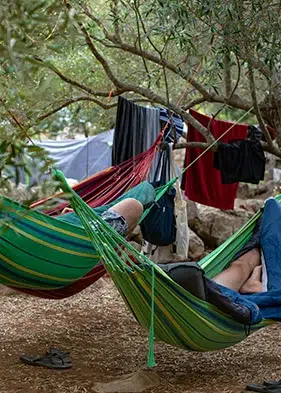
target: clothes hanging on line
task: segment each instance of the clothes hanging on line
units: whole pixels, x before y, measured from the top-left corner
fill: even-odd
[[[112,165],[117,165],[147,150],[155,141],[160,131],[160,110],[157,108],[150,108],[138,105],[119,95],[118,100],[115,131],[113,140],[112,157]]]
[[[266,141],[265,137],[259,125],[249,125],[248,128],[248,138],[252,139],[253,137],[261,141]],[[275,130],[271,127],[268,125],[266,125],[266,128],[272,140],[276,139],[276,130]]]
[[[171,125],[167,127],[163,140],[174,142],[173,136],[174,126],[176,130],[177,141],[182,134],[184,124],[182,118],[174,113],[171,117],[168,110],[164,108],[153,108],[138,105],[121,96],[118,99],[117,113],[112,153],[112,164],[116,165],[146,150],[152,145],[167,122]],[[153,180],[157,163],[159,159],[158,152],[156,152],[148,178],[149,182]]]
[[[264,179],[265,165],[265,155],[261,144],[259,140],[249,139],[250,140],[235,141],[227,143],[219,143],[217,152],[214,155],[214,167],[220,171],[222,184],[231,184],[237,182],[241,182],[257,184]]]
[[[167,122],[170,125],[166,128],[164,138],[167,143],[177,143],[180,138],[181,137],[183,132],[184,124],[183,120],[181,116],[174,113],[172,115],[171,112],[166,108],[159,108],[160,112],[160,116],[161,128],[162,129],[166,126]],[[175,137],[176,135],[176,139],[175,141]]]
[[[213,151],[208,151],[189,168],[184,173],[181,186],[184,191],[186,197],[193,201],[216,208],[228,210],[233,209],[238,187],[238,183],[226,184],[222,184],[220,172],[213,167],[214,155]],[[223,142],[236,139],[242,140],[247,138],[248,130],[248,126],[237,124],[220,140]],[[233,123],[214,119],[211,124],[210,130],[215,139],[218,138],[233,125]],[[206,142],[203,136],[190,123],[188,127],[187,142]],[[187,148],[184,163],[185,168],[198,157],[202,153],[202,149],[198,148]],[[207,128],[211,119],[210,117],[191,110],[190,114],[205,127]]]

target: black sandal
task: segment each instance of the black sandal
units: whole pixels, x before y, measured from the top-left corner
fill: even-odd
[[[268,385],[262,384],[248,384],[246,388],[247,390],[252,391],[263,393],[281,393],[281,383],[272,383]],[[269,383],[275,381],[268,381]]]
[[[70,358],[68,356],[68,352],[63,352],[56,348],[50,348],[52,349],[48,350],[44,356],[32,356],[26,355],[24,354],[20,356],[20,360],[26,364],[34,366],[38,366],[45,367],[53,369],[68,369],[72,367],[72,362]]]
[[[263,385],[268,387],[271,386],[277,386],[281,387],[281,380],[268,380],[270,381],[265,381],[264,380]]]

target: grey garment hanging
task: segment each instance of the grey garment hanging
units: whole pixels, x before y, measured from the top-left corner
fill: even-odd
[[[138,105],[120,96],[118,101],[115,132],[114,135],[112,153],[112,165],[117,165],[147,150],[155,141],[160,131],[160,110],[156,108],[149,108]]]
[[[148,117],[149,121],[151,125],[151,132],[146,134],[146,144],[147,146],[151,146],[156,139],[159,134],[161,130],[160,117],[160,111],[158,108],[152,111],[151,111]],[[148,177],[148,181],[152,181],[154,177],[156,169],[157,162],[159,161],[159,152],[157,151],[152,162],[150,171]]]

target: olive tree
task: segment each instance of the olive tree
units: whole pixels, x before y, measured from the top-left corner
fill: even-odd
[[[134,0],[110,0],[106,2],[90,0],[6,0],[0,7],[0,53],[2,61],[0,73],[1,92],[0,99],[1,130],[7,144],[7,129],[11,128],[10,139],[12,144],[17,140],[41,131],[43,125],[64,108],[92,112],[94,107],[96,118],[113,120],[118,96],[123,95],[135,101],[165,106],[198,129],[205,139],[202,143],[189,142],[175,147],[199,146],[204,149],[212,144],[216,145],[209,127],[204,127],[189,113],[189,109],[207,105],[214,119],[227,110],[233,113],[248,114],[259,124],[265,137],[263,149],[281,158],[281,88],[280,84],[281,28],[279,21],[281,3],[277,1],[261,0],[242,1],[238,0]],[[276,141],[272,140],[267,125],[271,126],[276,132]]]

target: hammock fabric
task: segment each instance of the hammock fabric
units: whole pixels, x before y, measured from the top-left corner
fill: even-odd
[[[72,189],[92,208],[108,204],[115,200],[126,191],[138,184],[146,178],[151,167],[151,164],[160,141],[161,141],[162,135],[160,134],[151,147],[146,151],[118,165],[106,169],[98,173],[75,185]],[[70,206],[68,202],[63,202],[54,208],[45,211],[45,213],[51,216],[56,216],[62,213],[63,209]],[[62,194],[56,194],[54,196],[40,200],[31,205],[32,208],[37,208],[43,205],[47,202],[55,198],[59,198]]]
[[[209,303],[195,297],[173,281],[156,265],[135,249],[81,200],[65,182],[64,186],[67,191],[72,193],[70,203],[80,219],[94,246],[100,255],[106,268],[130,310],[140,324],[149,331],[149,351],[148,366],[154,366],[153,342],[155,338],[175,346],[194,351],[208,351],[222,349],[233,345],[241,341],[251,333],[274,322],[275,321],[263,319],[260,323],[248,327],[234,320]],[[262,213],[259,212],[245,225],[236,233],[209,255],[204,258],[200,263],[209,279],[213,277],[224,269],[234,256],[249,239],[254,231],[255,223]],[[157,194],[156,201],[174,184],[177,179],[173,179]],[[64,182],[62,173],[56,172],[59,179]]]
[[[55,218],[69,203],[63,203],[44,214],[34,209],[30,209],[7,198],[3,198],[1,208],[2,229],[0,236],[1,251],[0,256],[0,283],[11,287],[25,293],[45,298],[60,299],[76,294],[93,283],[106,272],[97,252],[93,248],[91,243],[83,228]],[[140,183],[148,174],[159,139],[154,144],[148,151],[124,163],[104,171],[86,180],[75,186],[77,193],[92,207],[101,204],[109,203],[129,189]],[[46,199],[33,204],[33,208],[42,206]],[[97,199],[93,198],[97,193]]]

